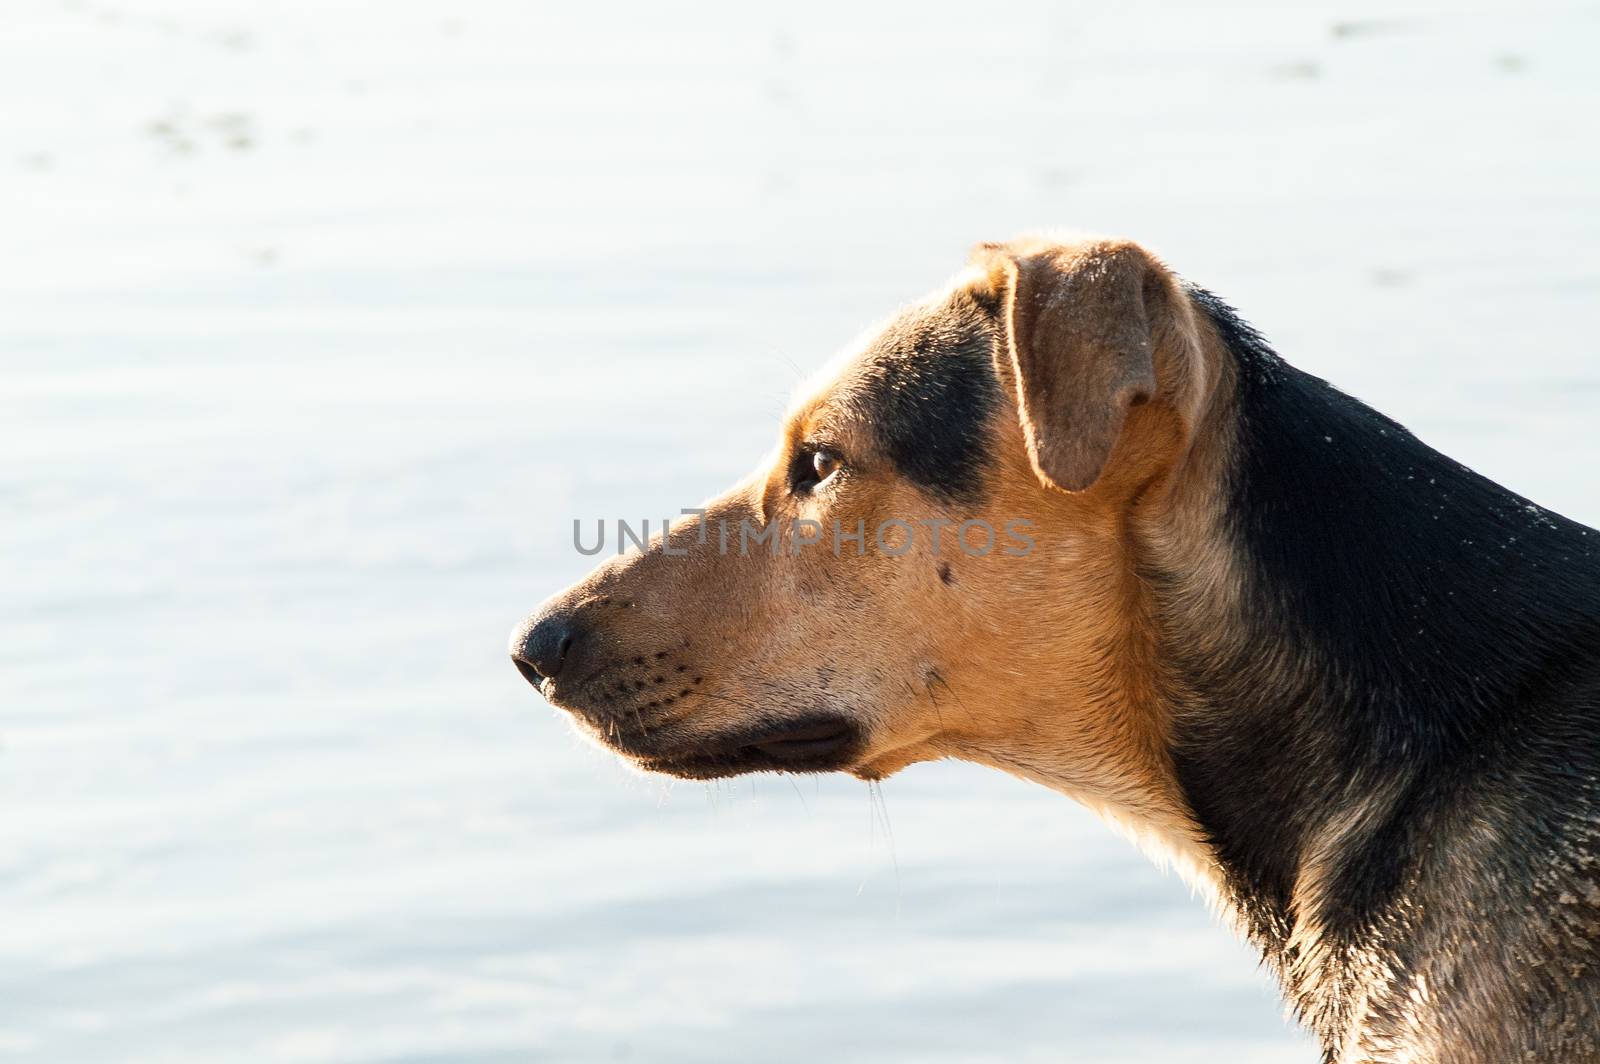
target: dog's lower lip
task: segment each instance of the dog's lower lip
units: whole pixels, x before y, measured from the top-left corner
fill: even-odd
[[[829,752],[841,746],[849,739],[850,731],[848,725],[841,723],[825,723],[798,728],[774,738],[752,744],[753,748],[773,757],[781,759],[796,759],[815,756]]]

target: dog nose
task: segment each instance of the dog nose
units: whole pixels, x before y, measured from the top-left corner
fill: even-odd
[[[572,616],[561,610],[533,616],[513,634],[510,649],[512,658],[517,668],[530,683],[538,687],[544,679],[556,677],[571,655],[578,638],[578,627]]]

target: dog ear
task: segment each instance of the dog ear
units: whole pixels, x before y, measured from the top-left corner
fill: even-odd
[[[1004,310],[1010,366],[1029,455],[1037,474],[1046,485],[1074,493],[1091,487],[1103,473],[1132,408],[1157,397],[1157,348],[1176,294],[1168,271],[1139,246],[1124,241],[1048,246],[1010,254],[991,246],[979,250],[990,255],[991,277],[999,264],[1006,276]]]

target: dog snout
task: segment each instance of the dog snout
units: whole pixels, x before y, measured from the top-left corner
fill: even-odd
[[[513,632],[509,648],[513,662],[528,682],[538,687],[545,679],[555,679],[576,655],[581,639],[581,627],[571,611],[557,608],[533,615]]]

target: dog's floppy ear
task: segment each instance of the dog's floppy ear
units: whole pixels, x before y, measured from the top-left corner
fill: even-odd
[[[1015,249],[986,245],[978,253],[989,259],[991,275],[1004,270],[1003,303],[1010,367],[1030,459],[1043,483],[1071,492],[1086,490],[1100,478],[1120,435],[1130,409],[1157,396],[1157,348],[1174,295],[1169,273],[1143,249],[1129,242],[1106,242]]]

